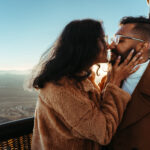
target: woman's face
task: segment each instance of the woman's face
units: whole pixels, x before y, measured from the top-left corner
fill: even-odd
[[[98,39],[98,44],[100,51],[99,55],[96,60],[97,63],[104,63],[108,62],[107,57],[107,52],[106,45],[105,41],[103,41],[100,39]]]

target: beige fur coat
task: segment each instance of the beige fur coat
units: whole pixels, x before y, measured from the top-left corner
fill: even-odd
[[[32,150],[100,150],[101,146],[99,145],[105,145],[110,142],[112,137],[116,131],[117,127],[121,120],[126,106],[130,99],[130,95],[121,89],[116,86],[112,84],[108,84],[103,91],[103,96],[100,95],[100,90],[88,79],[78,83],[65,77],[59,81],[59,84],[47,83],[45,87],[39,91],[39,97],[36,108],[32,143]]]

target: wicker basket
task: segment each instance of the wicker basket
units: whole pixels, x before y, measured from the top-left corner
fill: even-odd
[[[32,133],[33,127],[34,118],[26,118],[28,119],[24,119],[16,121],[10,122],[0,125],[0,150],[30,150],[31,148]]]

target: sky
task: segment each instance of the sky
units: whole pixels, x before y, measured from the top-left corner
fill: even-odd
[[[0,70],[25,70],[32,69],[32,67],[38,63],[40,57],[54,42],[60,34],[66,24],[73,20],[77,19],[81,19],[90,18],[98,20],[102,20],[106,34],[110,37],[114,35],[118,28],[118,24],[120,19],[124,16],[148,16],[148,6],[145,0],[0,0]]]

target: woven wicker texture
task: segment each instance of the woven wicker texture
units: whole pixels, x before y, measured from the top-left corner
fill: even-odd
[[[0,144],[0,150],[31,150],[31,144],[32,136],[32,132],[31,134],[25,135],[18,137],[9,139],[6,141],[1,141]]]

